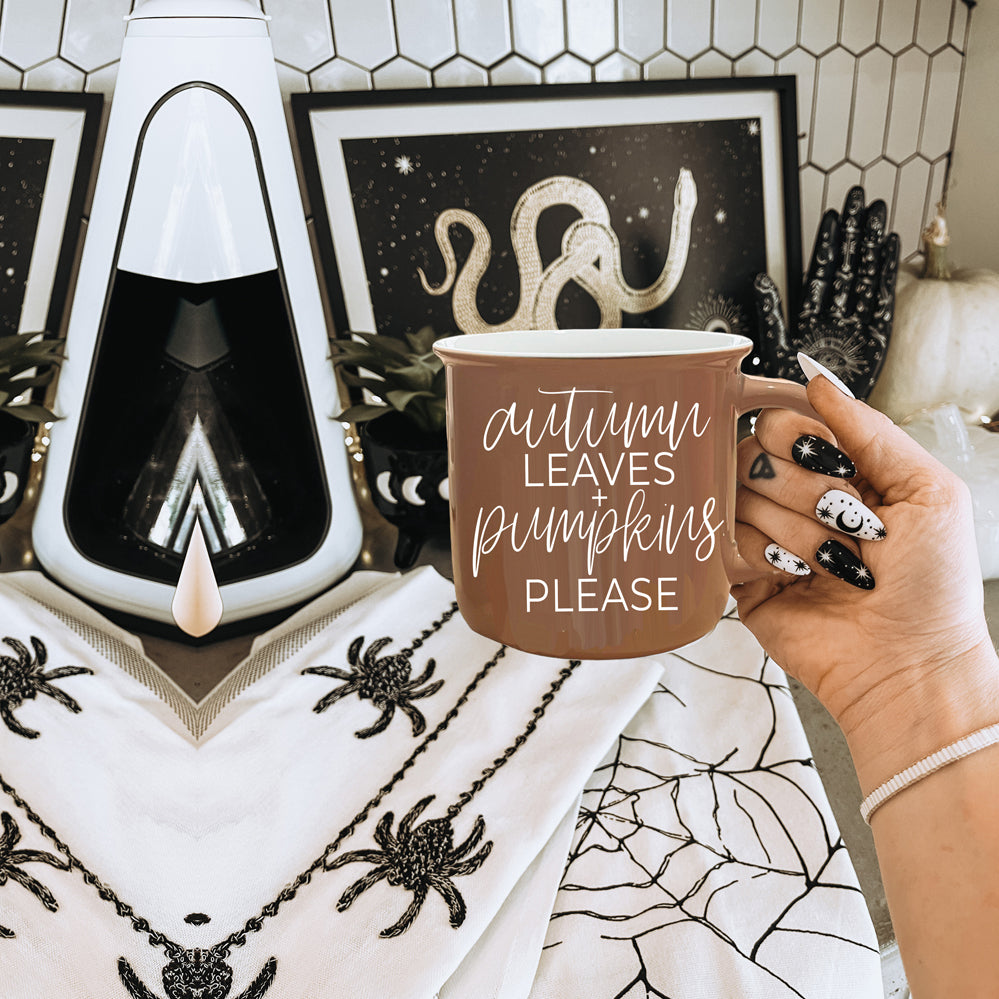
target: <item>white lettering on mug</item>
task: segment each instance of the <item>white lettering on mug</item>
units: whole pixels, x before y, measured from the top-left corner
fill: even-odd
[[[623,517],[615,508],[589,513],[578,511],[572,515],[567,509],[535,507],[528,517],[522,518],[520,512],[508,513],[503,505],[496,505],[487,514],[483,508],[479,510],[473,534],[472,555],[472,574],[478,576],[482,557],[491,554],[504,539],[512,551],[520,553],[532,542],[539,542],[549,554],[574,540],[585,543],[587,571],[592,571],[596,556],[605,553],[616,543],[619,547],[622,561],[626,562],[633,548],[673,554],[683,539],[696,544],[695,557],[700,563],[706,561],[714,552],[716,535],[723,522],[711,519],[717,504],[713,496],[704,502],[699,522],[693,506],[681,511],[673,504],[664,504],[665,512],[656,516],[644,511],[646,495],[644,490],[638,490],[632,495]]]
[[[597,613],[614,610],[675,612],[680,608],[676,577],[602,577],[594,571],[598,558],[608,553],[618,572],[635,553],[657,552],[670,557],[689,544],[693,559],[703,563],[714,555],[723,521],[715,496],[681,503],[661,502],[660,488],[677,484],[678,473],[698,467],[704,459],[688,446],[706,433],[712,417],[702,416],[699,403],[682,406],[677,400],[654,405],[617,402],[611,390],[574,388],[537,391],[547,398],[541,405],[518,409],[516,401],[492,411],[480,439],[485,452],[492,452],[502,443],[523,447],[523,487],[541,491],[533,508],[508,510],[502,503],[479,509],[472,537],[471,572],[478,577],[484,560],[498,550],[518,553],[538,547],[548,553],[580,544],[586,556],[578,561],[588,574],[574,578],[527,578],[524,596],[526,612]],[[542,499],[550,489],[553,499],[547,503]]]
[[[605,438],[619,438],[622,446],[629,450],[637,436],[641,440],[652,438],[667,439],[671,451],[676,451],[688,430],[696,437],[702,437],[711,421],[709,416],[700,422],[699,404],[695,402],[681,419],[679,402],[674,401],[669,408],[663,404],[650,408],[648,404],[637,405],[629,403],[623,413],[619,412],[617,402],[612,402],[606,416],[600,417],[592,406],[580,412],[575,405],[577,395],[611,395],[610,390],[585,390],[575,388],[553,391],[539,389],[539,394],[566,398],[562,412],[558,402],[552,403],[546,414],[538,414],[533,406],[518,424],[516,401],[491,413],[483,433],[482,445],[487,452],[495,449],[505,435],[522,438],[527,448],[534,450],[546,441],[559,441],[570,454],[582,447],[597,448]]]
[[[524,451],[524,486],[531,488],[556,487],[569,488],[588,482],[598,488],[615,486],[626,467],[625,481],[631,486],[670,485],[675,479],[675,472],[666,462],[673,457],[673,452],[661,451],[653,455],[649,452],[621,452],[615,461],[609,462],[602,453],[582,452],[569,463],[570,454],[563,452],[539,453]],[[652,472],[649,462],[650,457],[655,468],[664,478],[657,474],[650,483],[649,476]]]
[[[526,609],[528,613],[536,609],[552,610],[556,613],[602,613],[615,606],[628,611],[645,612],[654,608],[660,612],[675,612],[679,610],[675,600],[677,577],[659,577],[654,580],[647,577],[637,577],[630,581],[627,594],[618,577],[612,577],[605,583],[595,577],[582,577],[574,581],[557,578],[550,580],[529,577],[526,581]]]

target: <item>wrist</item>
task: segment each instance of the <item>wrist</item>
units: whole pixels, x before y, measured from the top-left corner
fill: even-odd
[[[999,658],[987,637],[966,652],[933,662],[915,663],[869,693],[863,700],[849,706],[838,719],[847,741],[863,794],[867,795],[891,777],[927,756],[979,729],[999,722]]]

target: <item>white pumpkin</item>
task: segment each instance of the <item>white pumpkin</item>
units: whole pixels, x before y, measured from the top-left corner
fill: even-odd
[[[999,411],[999,274],[989,270],[958,270],[950,273],[946,258],[949,240],[942,208],[938,206],[937,217],[923,233],[926,265],[921,277],[909,266],[900,271],[896,294],[895,318],[884,365],[867,402],[897,422],[921,410],[945,403],[954,403],[967,413],[969,420],[979,420]]]

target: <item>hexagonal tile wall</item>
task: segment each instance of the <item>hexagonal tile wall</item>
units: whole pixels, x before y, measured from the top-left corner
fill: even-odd
[[[807,255],[822,210],[839,206],[844,185],[859,178],[871,196],[885,197],[906,256],[917,252],[920,226],[944,190],[971,26],[968,0],[694,0],[666,4],[661,0],[404,0],[264,0],[284,91],[519,84],[790,74],[797,76],[803,249]],[[0,84],[10,87],[111,91],[130,0],[5,0],[0,13]]]

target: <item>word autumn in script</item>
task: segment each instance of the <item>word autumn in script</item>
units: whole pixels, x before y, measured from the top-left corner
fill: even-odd
[[[571,388],[563,390],[537,390],[547,404],[519,411],[515,402],[492,412],[481,435],[484,453],[499,451],[513,474],[521,474],[532,502],[516,510],[503,503],[478,508],[473,539],[471,572],[477,576],[486,558],[496,552],[523,553],[538,565],[540,553],[575,547],[567,562],[587,573],[526,579],[524,598],[526,610],[544,607],[560,612],[605,610],[613,604],[633,610],[676,610],[675,576],[631,576],[624,574],[630,554],[655,550],[669,557],[682,545],[692,545],[695,560],[705,562],[715,550],[717,532],[723,526],[715,496],[707,495],[687,504],[670,503],[668,490],[698,458],[696,441],[706,433],[711,417],[701,417],[698,404],[620,404],[609,390]],[[599,561],[615,567],[615,573],[604,579],[593,570]],[[520,451],[516,465],[510,459],[510,450]]]

